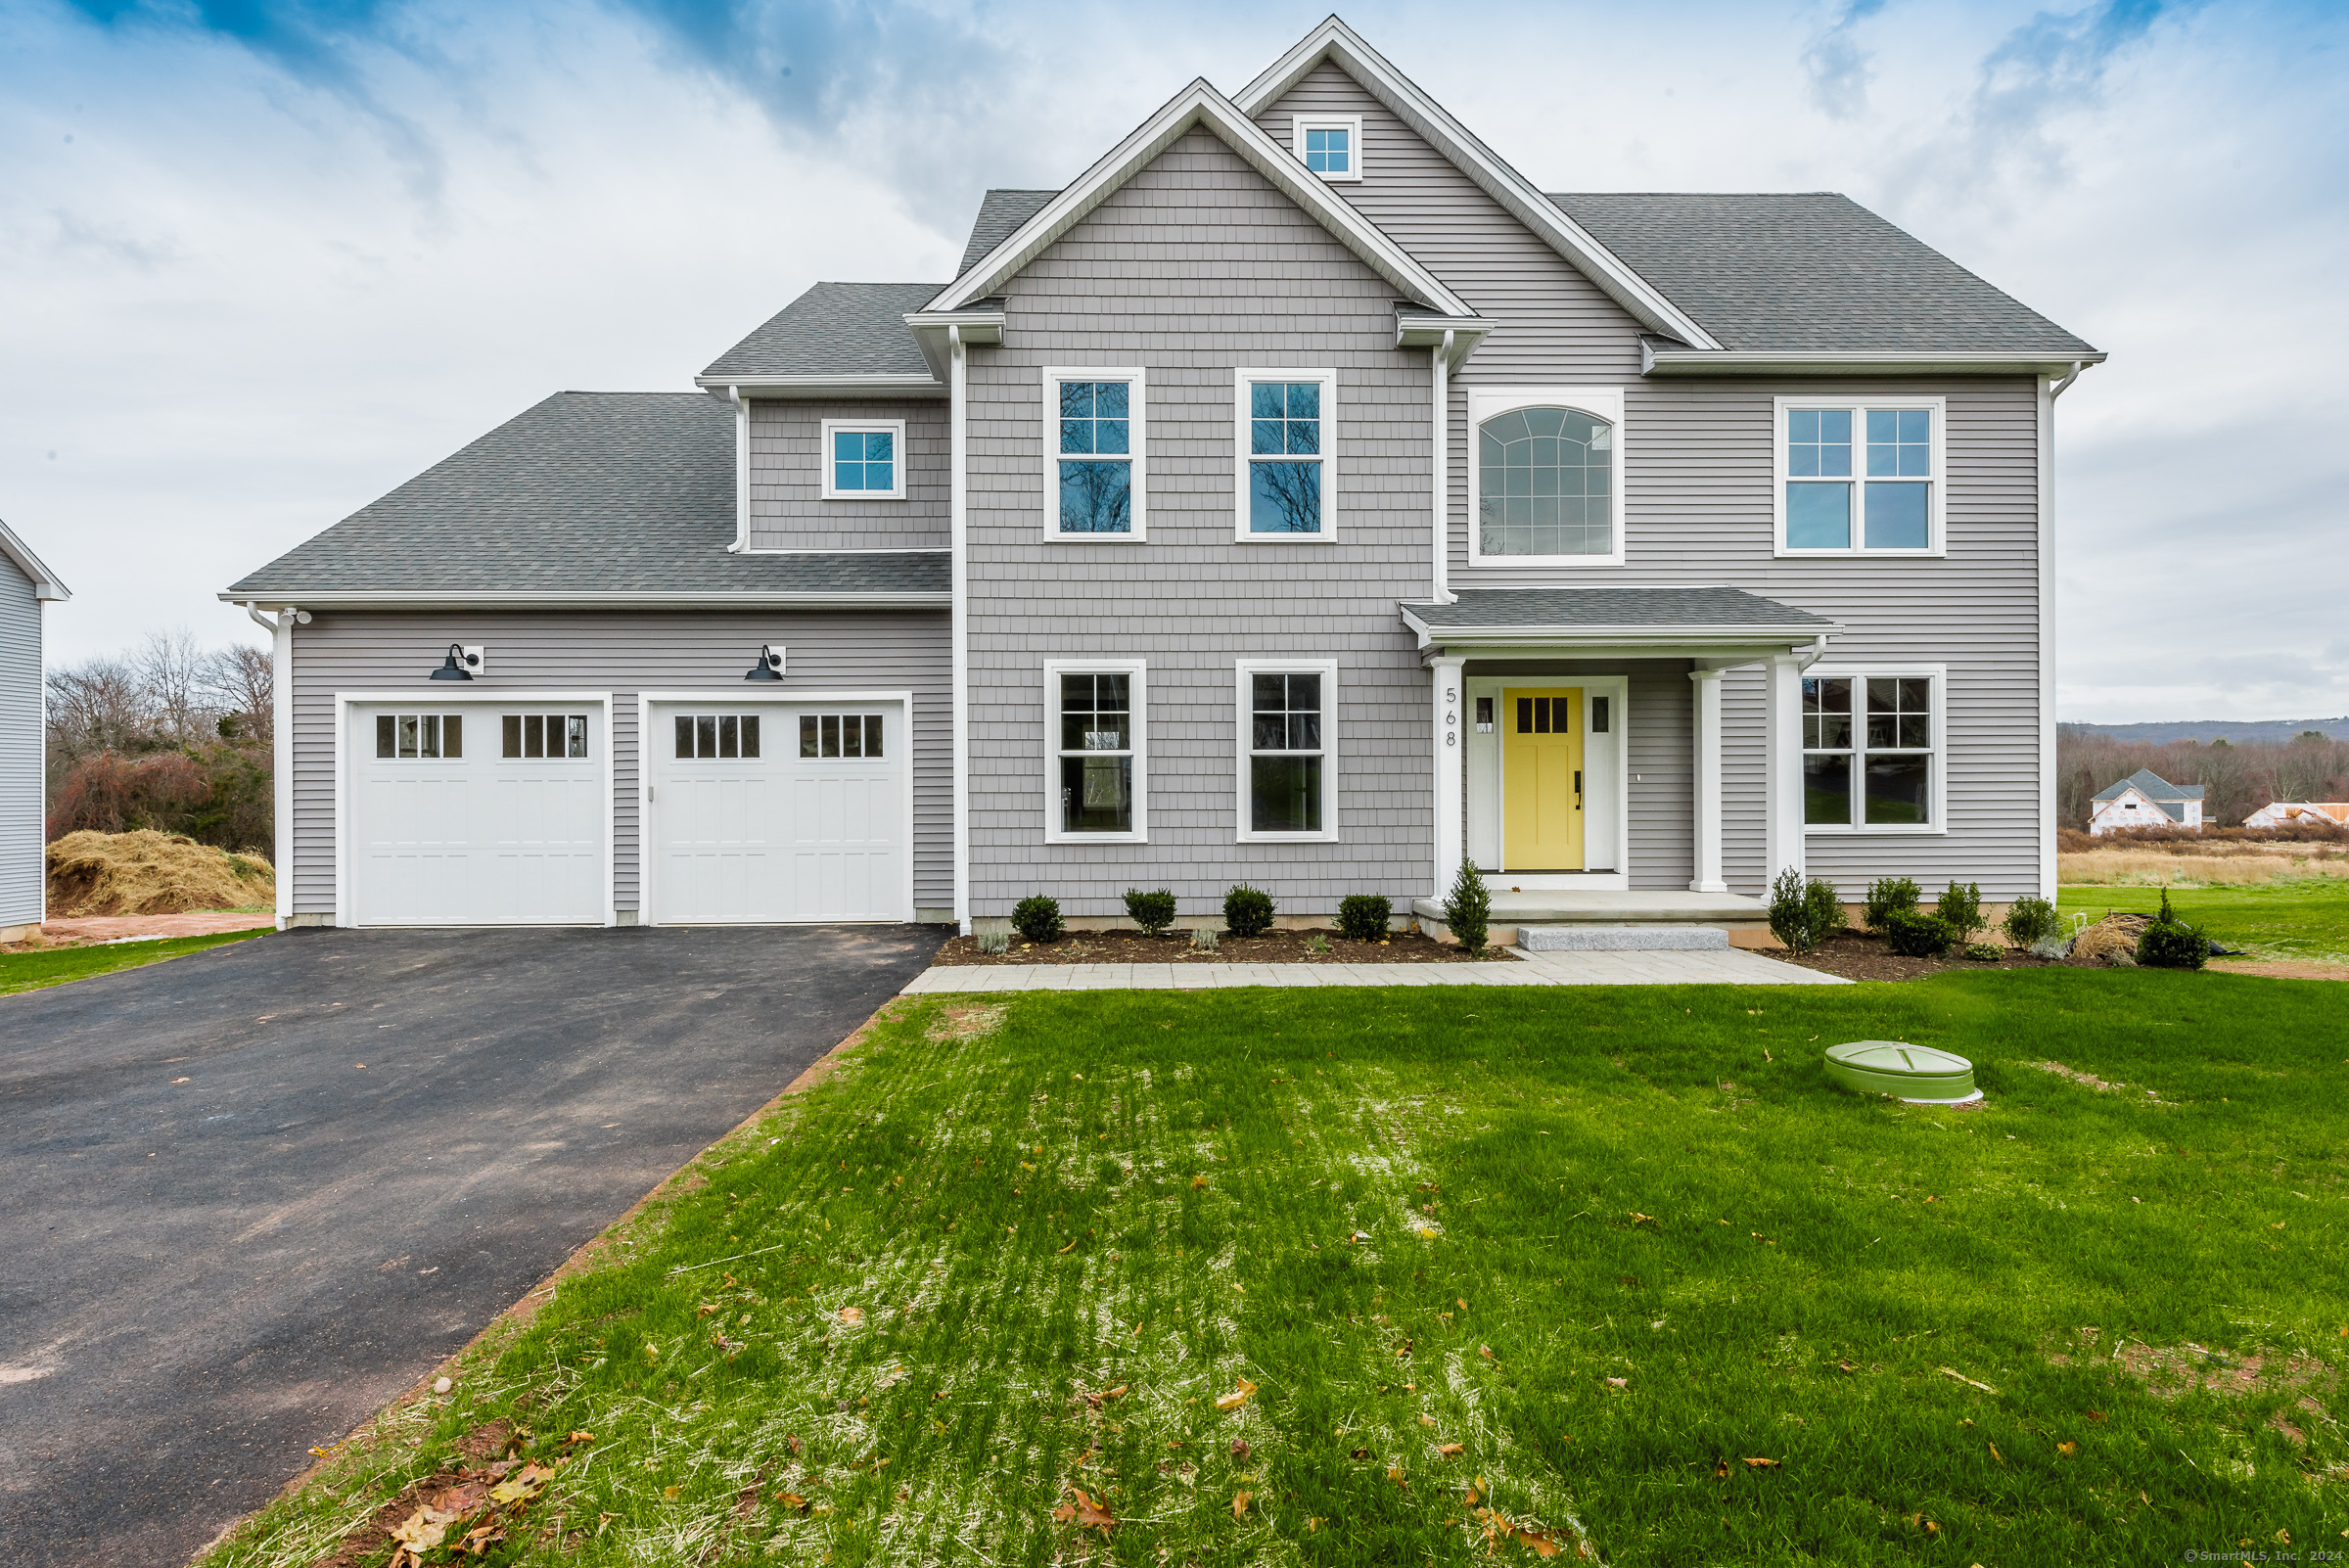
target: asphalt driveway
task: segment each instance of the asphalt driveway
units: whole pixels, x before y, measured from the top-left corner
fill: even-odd
[[[926,965],[944,927],[472,932],[299,931],[0,1001],[0,1539],[12,1563],[176,1564],[456,1347],[692,1155],[767,1100]]]

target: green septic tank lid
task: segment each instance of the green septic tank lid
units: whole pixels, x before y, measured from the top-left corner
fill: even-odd
[[[1930,1047],[1893,1041],[1865,1040],[1832,1045],[1824,1051],[1825,1070],[1830,1080],[1853,1092],[1889,1095],[1911,1103],[1947,1104],[1972,1101],[1981,1097],[1974,1082],[1972,1063],[1963,1057]]]

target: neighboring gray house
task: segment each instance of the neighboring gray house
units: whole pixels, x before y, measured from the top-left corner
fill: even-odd
[[[62,582],[4,523],[0,523],[0,943],[22,942],[45,920],[45,710],[44,605],[71,597]]]
[[[278,626],[284,914],[293,922],[638,922],[996,918],[1039,891],[1081,921],[1119,917],[1124,889],[1172,887],[1193,918],[1245,879],[1315,921],[1356,891],[1431,908],[1464,853],[1493,873],[1501,918],[1747,918],[1774,871],[1806,867],[1854,897],[1878,874],[1977,881],[1994,901],[2053,891],[2050,409],[2097,350],[1841,196],[1543,195],[1334,18],[1233,98],[1196,80],[1061,191],[989,191],[952,282],[816,285],[707,368],[694,394],[557,394],[226,591]]]
[[[2205,787],[2200,785],[2175,786],[2148,769],[2142,769],[2102,789],[2093,799],[2088,833],[2099,837],[2122,829],[2178,826],[2199,831],[2204,825]]]

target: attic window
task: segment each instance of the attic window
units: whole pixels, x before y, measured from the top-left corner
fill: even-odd
[[[1354,182],[1362,179],[1362,123],[1360,115],[1298,115],[1293,122],[1294,152],[1310,170],[1332,182]]]
[[[856,421],[825,420],[820,424],[822,494],[825,499],[859,500],[900,500],[905,499],[904,422],[900,420]]]

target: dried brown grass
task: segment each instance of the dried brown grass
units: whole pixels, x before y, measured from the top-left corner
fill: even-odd
[[[179,835],[142,830],[114,834],[86,830],[66,835],[47,846],[48,911],[57,917],[179,913],[270,903],[275,898],[275,869],[257,853],[234,854]]]
[[[2349,877],[2349,859],[2329,854],[2292,854],[2255,850],[2204,854],[2185,854],[2144,848],[2103,849],[2083,853],[2058,853],[2058,882],[2065,886],[2232,886],[2264,884],[2280,879],[2310,876]]]

